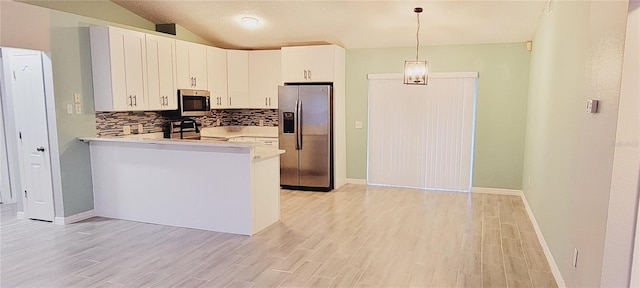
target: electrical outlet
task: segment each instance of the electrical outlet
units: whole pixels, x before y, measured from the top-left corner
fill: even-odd
[[[73,114],[73,110],[74,110],[73,104],[67,104],[67,114]]]
[[[80,102],[80,93],[76,92],[74,94],[73,92],[74,99],[74,103],[79,104]]]
[[[144,128],[143,124],[138,124],[137,129],[137,133],[139,134],[143,134],[144,132]]]
[[[577,267],[578,261],[578,251],[576,247],[574,250],[574,254],[573,263],[574,267]]]
[[[363,127],[363,122],[361,121],[355,121],[355,128],[358,129],[362,129]]]
[[[264,120],[260,119],[259,122],[259,126],[264,126]]]
[[[75,104],[75,113],[77,114],[81,114],[82,112],[82,108],[81,104]]]
[[[216,120],[216,126],[220,126],[221,122],[219,118],[217,119]]]
[[[131,127],[129,125],[125,125],[124,127],[123,125],[123,134],[126,135],[130,135],[131,133]]]

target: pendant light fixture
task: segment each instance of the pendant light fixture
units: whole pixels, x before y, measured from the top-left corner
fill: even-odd
[[[419,61],[418,57],[419,47],[420,15],[423,10],[420,6],[413,9],[417,16],[416,49],[416,61],[405,61],[404,78],[404,84],[411,85],[427,85],[428,75],[428,61]]]

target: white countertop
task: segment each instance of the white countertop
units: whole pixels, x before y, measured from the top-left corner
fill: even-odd
[[[205,139],[201,140],[183,139],[172,139],[158,138],[155,132],[150,134],[143,134],[126,136],[112,137],[82,137],[78,139],[84,142],[90,142],[95,141],[102,142],[125,143],[150,144],[161,145],[200,146],[226,148],[230,148],[234,150],[244,150],[248,153],[253,150],[253,159],[264,159],[276,156],[284,153],[286,151],[275,148],[262,146],[254,143],[230,142],[223,140],[219,140]]]
[[[239,137],[246,137],[269,138],[278,138],[278,127],[256,126],[223,126],[221,127],[207,127],[201,129],[201,137],[218,138],[223,139],[227,139]]]

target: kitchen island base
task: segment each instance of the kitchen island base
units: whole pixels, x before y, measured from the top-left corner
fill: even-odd
[[[95,211],[98,216],[166,225],[246,235],[252,235],[278,221],[280,217],[279,161],[280,152],[263,150],[252,145],[207,143],[181,141],[115,140],[100,138],[88,138],[82,140],[90,142],[90,147]]]

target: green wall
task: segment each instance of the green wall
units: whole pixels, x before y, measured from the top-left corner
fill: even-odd
[[[527,99],[528,91],[530,53],[526,49],[525,43],[510,43],[508,44],[492,44],[424,47],[420,47],[420,60],[427,59],[430,64],[430,72],[479,72],[477,101],[476,124],[473,176],[473,187],[521,189]],[[367,111],[368,85],[367,74],[384,73],[402,73],[405,60],[415,59],[415,48],[381,48],[379,49],[348,49],[346,54],[347,162],[347,178],[365,179],[367,166]],[[363,121],[364,129],[355,129],[355,121]]]
[[[552,12],[543,14],[535,35],[531,64],[524,172],[523,191],[567,287],[601,287],[605,236],[607,225],[614,151],[615,147],[617,118],[628,3],[624,1],[552,1],[550,7]],[[599,114],[587,114],[584,109],[587,98],[600,100]],[[579,251],[578,264],[574,267],[573,260],[574,248]]]
[[[92,77],[89,32],[89,25],[112,25],[154,34],[167,35],[145,30],[150,26],[154,28],[154,24],[140,22],[136,15],[123,13],[112,15],[118,22],[114,23],[54,10],[50,10],[51,25],[50,30],[51,52],[54,80],[54,86],[60,155],[64,210],[65,217],[93,209],[93,197],[88,144],[77,141],[77,137],[90,136],[95,136],[95,115],[93,97],[93,82]],[[73,94],[77,92],[81,93],[83,111],[81,115],[75,114],[70,115],[66,113],[66,105],[73,103]],[[180,28],[181,33],[175,38],[190,41],[201,39],[192,33]],[[117,23],[135,23],[138,27],[125,26]]]

